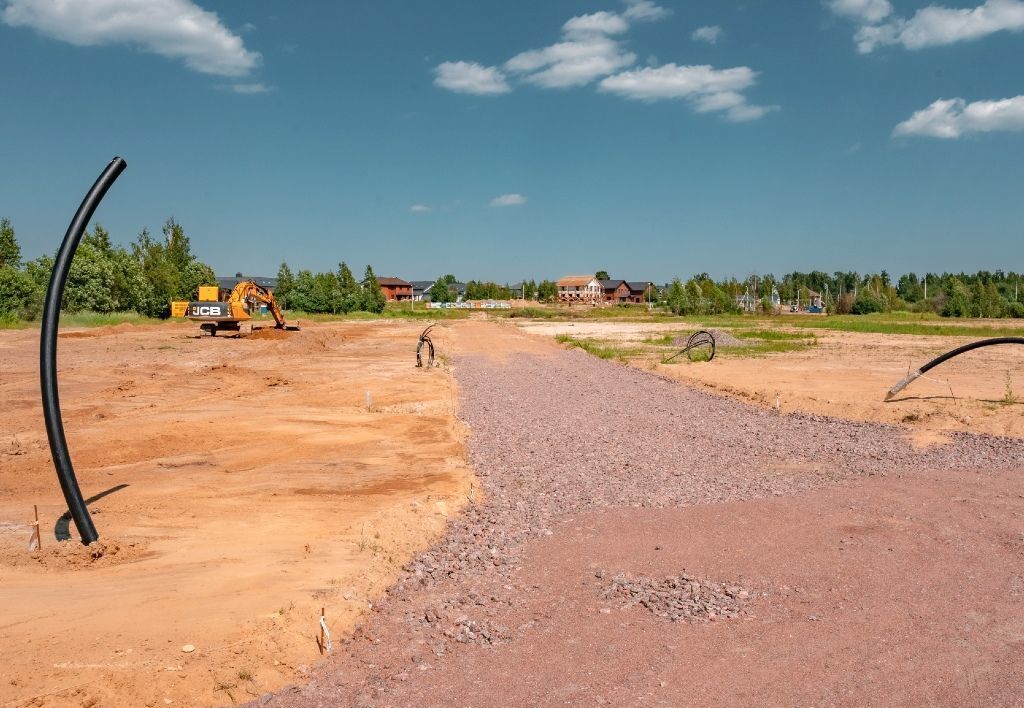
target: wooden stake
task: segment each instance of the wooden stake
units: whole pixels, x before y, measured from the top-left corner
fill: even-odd
[[[35,548],[41,550],[41,536],[38,511],[38,506],[34,504],[34,516],[35,520],[33,524],[33,532],[32,537],[30,537],[29,547],[30,551],[33,550],[33,541],[35,544]]]
[[[326,638],[324,634],[323,624],[321,624],[320,633],[320,639],[319,643],[320,647],[320,653],[323,654],[326,648]],[[325,616],[325,608],[321,607],[321,619],[323,620]]]

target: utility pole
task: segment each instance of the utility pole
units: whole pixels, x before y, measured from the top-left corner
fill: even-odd
[[[924,300],[927,301],[927,271],[924,276]]]

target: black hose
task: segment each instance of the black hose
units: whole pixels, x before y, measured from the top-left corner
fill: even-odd
[[[434,363],[435,352],[433,343],[428,334],[435,324],[431,324],[420,334],[416,352],[416,367],[423,367],[422,356],[422,351],[425,343],[427,345],[428,351],[428,361],[427,366],[432,367]]]
[[[885,400],[889,400],[916,379],[931,369],[956,356],[975,349],[988,346],[1006,344],[1024,344],[1024,337],[997,337],[973,342],[956,348],[930,361],[915,371],[909,374],[887,392]]]
[[[110,187],[128,165],[121,157],[115,157],[100,175],[81,203],[69,226],[55,260],[44,302],[40,346],[40,371],[44,419],[52,457],[63,494],[83,544],[88,544],[97,540],[98,536],[79,487],[68,450],[61,415],[58,391],[56,362],[57,334],[62,299],[70,266],[87,224]]]
[[[714,358],[716,349],[716,341],[714,335],[709,332],[704,330],[699,330],[689,337],[684,348],[661,362],[666,365],[683,354],[687,354],[688,358],[692,359],[690,352],[701,347],[707,347],[709,353],[706,361],[710,361]]]

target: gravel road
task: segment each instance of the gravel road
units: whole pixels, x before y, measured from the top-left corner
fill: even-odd
[[[459,671],[458,652],[480,651],[463,645],[499,645],[514,643],[542,620],[515,609],[529,598],[543,597],[545,588],[524,581],[520,572],[530,545],[562,532],[567,521],[603,510],[645,510],[785,497],[866,477],[913,475],[932,470],[1018,470],[1024,468],[1024,441],[957,433],[950,444],[916,451],[900,428],[807,415],[782,415],[690,388],[571,349],[548,356],[525,355],[505,362],[478,356],[457,357],[454,369],[460,389],[460,415],[470,429],[470,459],[482,485],[477,497],[440,542],[410,562],[370,620],[309,683],[262,699],[274,705],[404,705],[415,700],[417,683],[429,682],[433,663],[446,660],[447,671]],[[643,587],[657,593],[661,579],[630,581],[633,603],[659,604],[642,595]],[[474,704],[501,704],[501,697],[487,694],[485,685]],[[602,602],[600,583],[593,593],[595,602]],[[711,578],[708,582],[731,583],[732,578]]]

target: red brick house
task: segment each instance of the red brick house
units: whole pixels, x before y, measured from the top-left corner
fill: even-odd
[[[377,277],[377,281],[387,301],[396,301],[411,300],[413,295],[413,288],[412,284],[399,278],[391,277]]]
[[[628,283],[623,280],[609,279],[611,280],[601,280],[600,282],[603,289],[603,298],[605,302],[610,303],[630,302],[630,288]]]
[[[639,304],[651,301],[657,300],[656,288],[653,282],[628,282],[627,286],[629,290],[628,302]]]

